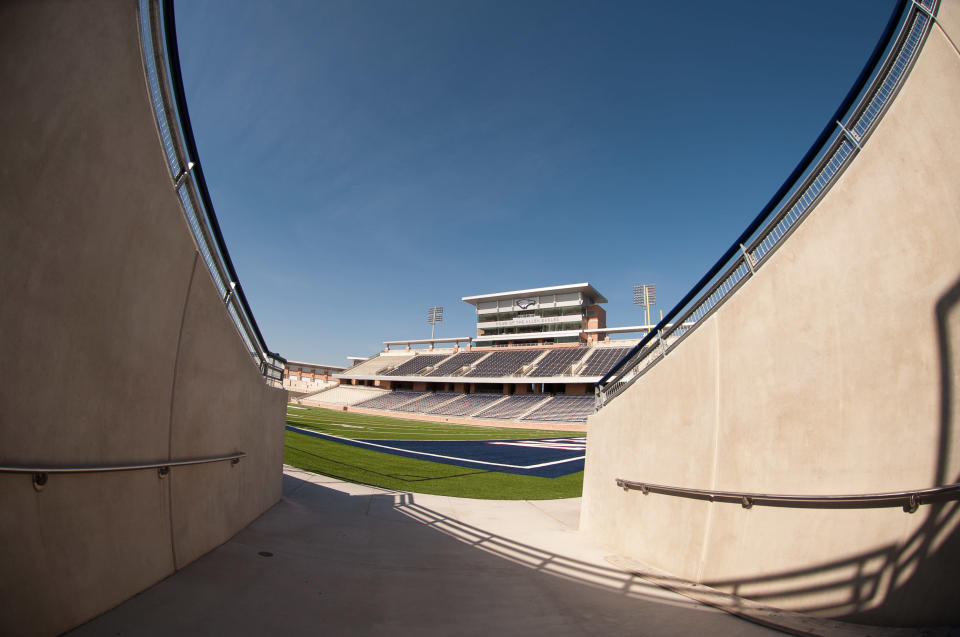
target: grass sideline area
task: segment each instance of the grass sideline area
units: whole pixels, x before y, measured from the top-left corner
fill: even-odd
[[[344,480],[391,489],[457,497],[484,499],[551,499],[580,497],[582,491],[583,471],[556,478],[517,475],[462,467],[404,457],[350,446],[287,431],[285,437],[284,461],[292,466]],[[582,432],[503,428],[416,421],[318,408],[288,405],[287,424],[343,437],[388,440],[478,440],[570,437],[583,436]]]

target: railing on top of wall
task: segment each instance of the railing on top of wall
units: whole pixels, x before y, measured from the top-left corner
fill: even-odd
[[[714,265],[648,335],[634,347],[595,385],[597,411],[621,393],[678,345],[757,271],[809,213],[859,152],[899,89],[917,55],[933,21],[939,0],[900,0],[878,43],[850,91],[817,139],[787,179],[759,214]]]
[[[283,372],[286,359],[268,349],[248,303],[223,238],[199,160],[183,89],[172,0],[139,0],[140,35],[149,94],[174,188],[179,198],[197,246],[216,287],[253,360],[268,383],[278,387],[282,386]]]

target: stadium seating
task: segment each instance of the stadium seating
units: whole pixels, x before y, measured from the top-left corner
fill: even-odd
[[[578,376],[588,377],[601,376],[605,375],[620,359],[630,351],[630,348],[596,348],[586,361],[585,367],[578,374]]]
[[[425,412],[431,414],[455,416],[468,416],[504,398],[502,394],[469,394],[450,402],[431,409]]]
[[[472,364],[487,354],[485,351],[469,351],[467,352],[461,352],[454,355],[441,363],[432,371],[425,375],[430,377],[447,376],[452,376],[463,367]]]
[[[593,396],[556,396],[547,402],[536,407],[533,411],[522,417],[523,420],[551,422],[585,422],[588,416],[594,412],[595,400]]]
[[[401,364],[394,369],[385,373],[385,375],[394,376],[410,376],[416,374],[425,368],[436,364],[449,356],[446,353],[439,355],[417,355]]]
[[[379,354],[346,370],[343,374],[370,376],[380,374],[386,369],[400,365],[414,357],[414,353],[405,353],[400,355],[389,355]]]
[[[541,394],[504,395],[500,394],[462,394],[446,392],[421,392],[397,390],[391,391],[368,387],[340,386],[303,400],[307,403],[336,404],[400,412],[491,419],[540,421],[549,422],[583,422],[594,410],[594,398],[590,396],[553,396]]]
[[[332,380],[328,381],[316,380],[300,380],[293,378],[288,378],[283,380],[283,387],[291,392],[309,395],[324,391],[338,385],[338,381]]]
[[[446,403],[463,394],[437,392],[433,393],[427,394],[413,401],[400,406],[395,409],[398,411],[421,413],[427,413],[428,410]]]
[[[512,395],[505,400],[494,405],[476,414],[475,417],[480,418],[512,419],[520,416],[525,412],[533,408],[539,403],[541,403],[549,398],[549,396],[539,395]]]
[[[423,396],[424,392],[394,391],[354,404],[358,407],[389,410],[395,409],[404,404]]]
[[[523,349],[521,350],[513,350],[495,351],[486,358],[478,362],[476,366],[463,375],[471,377],[487,377],[514,376],[524,365],[529,363],[543,353],[543,349]]]
[[[353,405],[359,402],[384,394],[389,393],[388,390],[370,387],[363,387],[348,385],[341,385],[341,386],[307,397],[301,399],[301,401],[308,404],[313,403],[319,403],[335,405]]]
[[[576,348],[570,348],[558,349],[550,351],[541,359],[536,363],[536,367],[527,375],[533,377],[545,377],[562,375],[568,372],[571,366],[579,361],[589,350],[587,348],[580,347]]]

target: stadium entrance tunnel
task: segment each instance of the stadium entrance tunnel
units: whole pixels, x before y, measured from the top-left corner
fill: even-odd
[[[511,633],[628,633],[642,615],[646,633],[748,634],[754,628],[604,564],[606,555],[572,534],[576,521],[525,502],[473,505],[386,493],[301,475],[280,505],[285,392],[273,386],[283,360],[265,346],[221,237],[193,139],[179,75],[170,3],[91,0],[82,3],[18,2],[0,4],[0,53],[7,99],[0,110],[8,157],[0,174],[0,290],[0,358],[12,372],[0,386],[0,511],[0,633],[56,635],[154,587],[76,632],[186,632],[209,623],[215,607],[217,632],[315,632],[318,621],[352,630],[390,631],[390,622],[454,633],[467,627]],[[825,180],[774,250],[766,243],[742,245],[731,295],[698,316],[696,328],[660,346],[656,364],[632,369],[626,388],[590,420],[582,524],[600,546],[690,580],[809,612],[889,624],[960,624],[953,583],[960,560],[960,516],[955,502],[904,510],[767,509],[620,490],[616,479],[770,493],[862,493],[943,485],[960,479],[959,391],[960,155],[960,2],[901,3],[902,38],[891,51],[916,51],[875,68],[895,80],[876,89],[890,101],[858,113],[869,123],[836,128]],[[554,520],[555,527],[521,524],[525,512]],[[894,301],[912,312],[891,313]]]

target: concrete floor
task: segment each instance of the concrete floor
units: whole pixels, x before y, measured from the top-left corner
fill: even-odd
[[[580,499],[549,501],[486,501],[394,492],[352,484],[285,467],[283,500],[223,545],[125,603],[73,631],[70,635],[222,635],[542,635],[778,635],[782,634],[701,605],[615,569],[604,558],[610,553],[586,541],[577,531]]]

